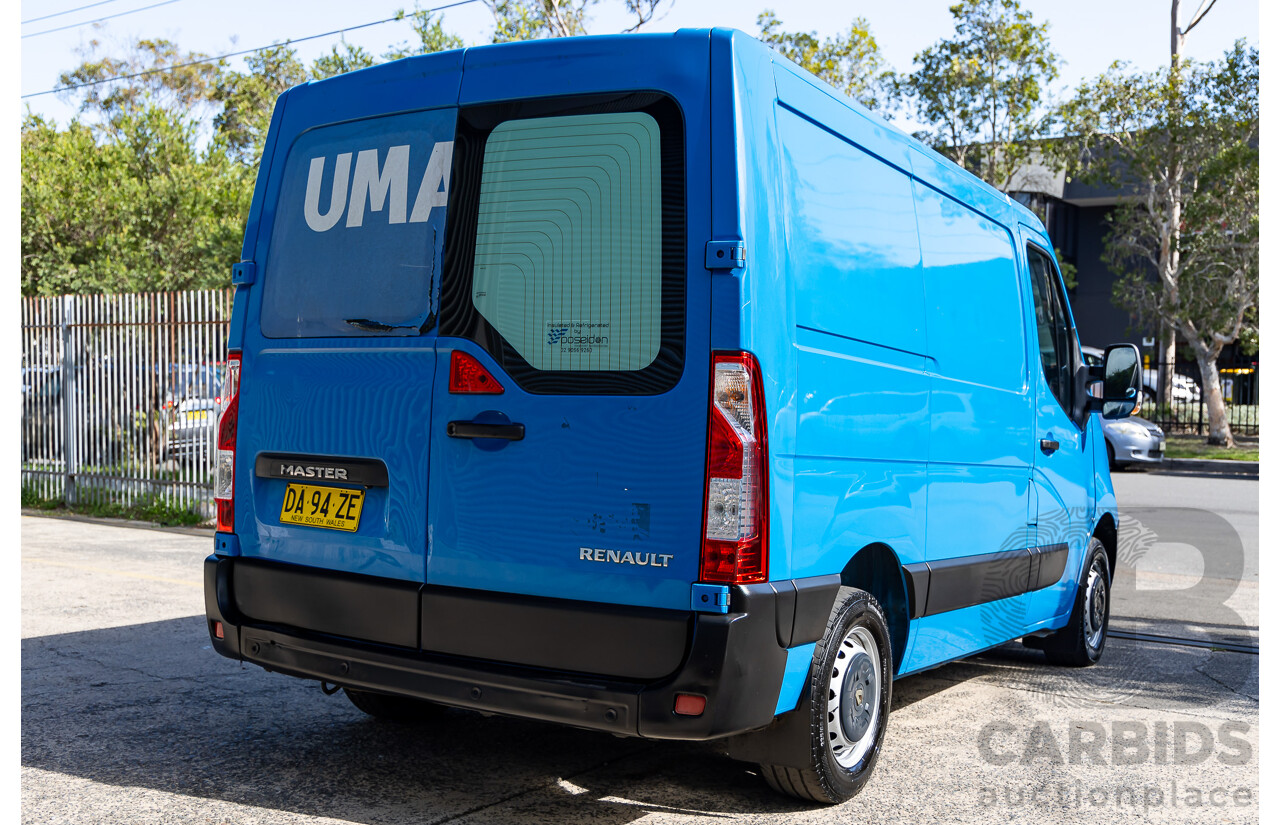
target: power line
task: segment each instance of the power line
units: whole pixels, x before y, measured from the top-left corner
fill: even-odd
[[[99,18],[74,24],[70,24],[63,26],[38,32],[22,35],[20,39],[25,39],[51,33],[62,31],[69,29],[100,22],[159,7],[180,1],[178,0],[164,0],[162,2]]]
[[[31,23],[53,18],[94,7],[118,1],[119,0],[99,0],[99,1],[64,11],[46,15],[39,17],[21,21],[21,25],[25,25]]]
[[[20,100],[97,85],[105,83],[136,78],[179,69],[201,64],[249,54],[284,45],[288,45],[357,30],[399,20],[408,19],[410,15],[403,14],[381,20],[305,37],[292,39],[269,45],[197,60],[182,64],[153,69],[126,75],[117,76],[21,95]],[[460,1],[420,11],[430,13],[471,4],[480,0],[458,0]]]

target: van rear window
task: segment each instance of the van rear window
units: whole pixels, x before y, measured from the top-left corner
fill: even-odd
[[[262,333],[269,338],[291,338],[382,335],[418,335],[431,318],[434,276],[443,247],[445,208],[453,155],[454,109],[399,114],[325,126],[304,132],[290,148],[281,182],[263,276]]]
[[[660,392],[673,386],[682,367],[684,314],[684,218],[683,137],[677,109],[668,99],[648,93],[610,100],[479,108],[460,112],[456,163],[459,173],[450,197],[457,224],[451,227],[446,254],[441,334],[467,337],[481,344],[525,390],[546,393],[645,394]]]

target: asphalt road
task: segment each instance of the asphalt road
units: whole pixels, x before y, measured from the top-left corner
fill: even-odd
[[[33,823],[519,823],[852,822],[1237,822],[1258,821],[1257,655],[1112,637],[1103,664],[1086,670],[1054,668],[1017,643],[897,682],[885,749],[872,781],[859,797],[837,808],[812,807],[772,794],[749,766],[721,757],[712,745],[648,742],[454,710],[420,727],[369,720],[338,695],[325,697],[317,686],[232,662],[211,652],[202,618],[201,561],[211,549],[210,537],[35,517],[22,518],[22,821]],[[1159,511],[1168,502],[1218,506],[1253,548],[1252,596],[1231,596],[1256,605],[1256,489],[1233,482],[1121,476],[1121,507]],[[1148,585],[1186,584],[1206,564],[1220,575],[1217,561],[1198,562],[1174,542],[1148,541],[1133,574],[1135,590],[1116,606],[1117,616],[1142,613]],[[1214,631],[1249,636],[1249,626],[1195,627],[1136,614],[1117,623],[1175,636]],[[1158,533],[1184,517],[1154,512],[1142,521]]]
[[[1159,475],[1140,472],[1113,473],[1121,521],[1121,538],[1112,614],[1118,626],[1137,629],[1145,627],[1162,634],[1203,638],[1242,640],[1257,644],[1259,563],[1259,482],[1255,480]]]

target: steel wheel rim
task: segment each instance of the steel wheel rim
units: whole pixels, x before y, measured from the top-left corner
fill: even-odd
[[[843,768],[850,769],[860,762],[872,748],[876,739],[880,718],[880,697],[883,685],[878,645],[870,631],[863,627],[854,627],[842,639],[831,667],[827,708],[827,730],[828,745],[836,762]],[[851,737],[849,724],[851,720],[855,721],[854,730],[862,730],[861,736]],[[860,688],[862,703],[856,703]]]
[[[1091,651],[1096,650],[1100,647],[1107,613],[1107,593],[1101,559],[1095,559],[1091,565],[1086,583],[1084,610],[1084,632],[1086,644]]]

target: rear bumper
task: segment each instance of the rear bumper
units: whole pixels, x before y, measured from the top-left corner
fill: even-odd
[[[403,635],[392,644],[360,640],[279,622],[286,618],[301,623],[297,609],[284,611],[267,621],[247,617],[235,592],[237,577],[247,583],[262,570],[319,578],[329,596],[334,588],[374,605],[406,603],[406,584],[327,573],[214,555],[205,564],[206,615],[213,646],[220,654],[292,676],[356,688],[412,696],[452,706],[542,720],[625,735],[657,739],[709,740],[763,727],[773,720],[789,648],[820,639],[839,586],[839,576],[733,587],[729,614],[656,611],[432,587],[415,588],[420,617],[438,615],[443,603],[452,615],[492,616],[509,628],[513,616],[529,617],[523,624],[550,637],[518,663],[493,660],[494,622],[471,622],[474,633],[454,628],[446,641],[417,634],[413,647]],[[607,643],[609,633],[616,631],[627,654],[639,663],[629,672],[643,674],[675,666],[660,677],[604,675],[562,669],[573,660],[574,640],[561,636],[564,628],[588,628],[587,645]],[[705,696],[707,709],[699,716],[678,716],[673,712],[677,693]],[[682,625],[683,649],[672,659],[670,627]],[[627,668],[617,660],[607,666],[615,674]],[[214,635],[214,622],[222,622],[223,639]],[[465,655],[470,646],[491,658]],[[528,651],[527,642],[512,648]]]

